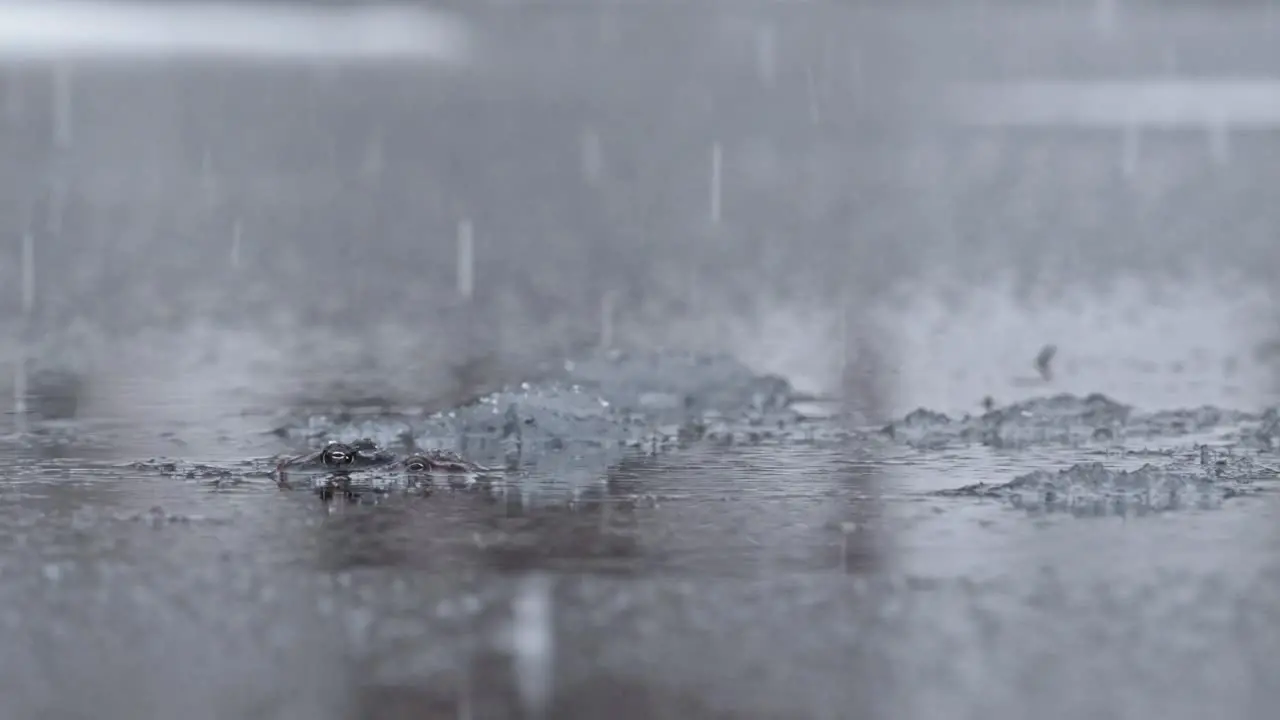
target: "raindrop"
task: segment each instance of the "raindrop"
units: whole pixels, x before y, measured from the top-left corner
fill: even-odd
[[[60,64],[54,69],[53,80],[53,98],[54,138],[56,147],[60,149],[70,149],[72,142],[72,72],[66,64]]]
[[[26,426],[26,406],[27,388],[26,367],[25,346],[19,345],[19,354],[15,361],[14,384],[14,396],[13,400],[14,412],[19,432],[25,432]]]
[[[67,186],[60,173],[55,173],[51,183],[49,202],[47,210],[46,227],[55,236],[61,233],[66,202]]]
[[[710,219],[712,223],[718,225],[722,218],[722,145],[717,141],[712,143],[710,155]]]
[[[777,60],[776,43],[776,28],[770,23],[762,23],[757,26],[755,42],[755,47],[757,74],[762,84],[766,87],[773,87],[776,79],[776,64]]]
[[[22,314],[25,327],[29,328],[34,307],[35,292],[34,245],[33,236],[28,231],[22,238],[20,263],[22,276],[21,287],[21,302]],[[19,431],[26,431],[27,393],[27,377],[26,370],[27,350],[24,339],[17,344],[18,354],[15,362],[13,392],[13,407]]]
[[[601,180],[603,168],[602,151],[600,138],[597,132],[592,128],[586,128],[583,132],[581,140],[582,166],[583,177],[588,184],[595,185]]]
[[[384,140],[382,132],[378,131],[373,134],[366,147],[360,170],[361,175],[366,181],[373,182],[382,176],[385,165]]]
[[[24,89],[21,76],[17,70],[11,68],[5,71],[3,78],[0,82],[3,82],[4,100],[4,113],[8,122],[15,125],[20,121],[25,109],[25,102]]]
[[[850,309],[852,301],[848,292],[841,293],[841,301],[838,319],[839,325],[838,331],[840,340],[839,346],[840,378],[847,378],[850,362],[850,355],[852,338],[850,330]]]
[[[1125,175],[1131,177],[1136,174],[1141,151],[1141,130],[1138,123],[1131,121],[1126,125],[1124,132],[1122,154],[1122,168]]]
[[[600,348],[608,349],[614,346],[614,321],[616,301],[616,292],[611,289],[603,294],[600,301]]]
[[[473,294],[474,282],[473,237],[473,227],[470,219],[464,219],[458,223],[457,238],[457,292],[464,300],[470,300]]]
[[[232,234],[232,239],[230,251],[230,263],[233,268],[239,268],[241,259],[241,251],[243,231],[243,227],[242,220],[237,219],[234,224]]]
[[[1216,116],[1207,124],[1207,135],[1210,154],[1214,163],[1218,165],[1227,165],[1230,161],[1230,139],[1231,130],[1229,125],[1221,116]]]
[[[808,98],[810,119],[813,125],[818,125],[821,121],[821,116],[818,98],[818,94],[814,71],[811,63],[805,67],[807,94]]]
[[[855,96],[860,94],[863,87],[864,72],[862,55],[856,47],[849,48],[849,65],[851,90]]]
[[[34,308],[35,288],[35,272],[34,243],[33,236],[29,232],[23,234],[21,254],[22,290],[22,311],[24,320],[28,320]]]

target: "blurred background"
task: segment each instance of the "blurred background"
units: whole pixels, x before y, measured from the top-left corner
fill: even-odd
[[[269,14],[342,11],[357,4],[234,5],[265,28],[230,13],[174,17],[122,36],[102,12],[211,7],[180,2],[59,4],[9,1],[0,7],[12,31],[0,60],[0,294],[6,367],[24,345],[36,366],[72,367],[86,379],[84,412],[139,412],[139,397],[225,398],[271,404],[345,395],[427,402],[450,396],[461,378],[519,376],[531,358],[559,357],[603,342],[727,350],[810,391],[844,394],[869,419],[925,405],[949,411],[973,409],[985,393],[1004,401],[1026,391],[1035,354],[1046,342],[1059,346],[1055,389],[1109,392],[1130,403],[1259,406],[1270,392],[1271,280],[1277,261],[1273,204],[1280,144],[1269,121],[1238,124],[1230,108],[1207,123],[1194,114],[1162,125],[1117,116],[1095,123],[969,124],[944,102],[962,82],[1244,80],[1277,105],[1277,3],[1050,0],[1010,2],[446,2],[396,6],[407,15],[364,25],[359,36]],[[21,311],[24,237],[34,272],[29,318]],[[459,250],[469,244],[474,289],[459,288]]]
[[[7,425],[18,395],[71,422],[5,447],[0,463],[0,690],[6,717],[212,718],[631,717],[1140,718],[1271,717],[1275,706],[1277,509],[1262,496],[1139,518],[1034,514],[976,498],[938,498],[932,492],[1085,463],[1085,486],[1200,441],[1181,420],[1162,438],[1132,428],[1122,455],[1110,442],[1011,448],[973,444],[923,451],[882,438],[830,447],[803,441],[583,462],[577,473],[526,467],[501,488],[358,506],[285,492],[238,461],[285,449],[261,415],[300,405],[445,406],[596,346],[722,350],[815,394],[839,396],[867,423],[926,407],[957,414],[1036,395],[1101,392],[1146,410],[1209,404],[1251,411],[1275,404],[1277,182],[1280,178],[1280,8],[1276,2],[1089,0],[827,2],[542,0],[382,4],[0,1],[0,410]],[[1207,485],[1198,454],[1161,480]],[[1033,363],[1045,345],[1057,346],[1050,380]]]

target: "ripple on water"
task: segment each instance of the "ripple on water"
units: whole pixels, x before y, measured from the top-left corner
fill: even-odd
[[[652,452],[571,446],[535,454],[494,484],[415,497],[390,493],[380,504],[324,503],[308,492],[279,492],[263,460],[157,459],[136,464],[22,459],[7,465],[0,522],[0,704],[20,716],[35,709],[101,717],[188,716],[375,717],[389,707],[470,709],[474,716],[509,716],[530,703],[545,703],[548,717],[653,717],[920,717],[1202,717],[1211,712],[1250,718],[1279,698],[1270,689],[1280,637],[1270,598],[1280,587],[1274,499],[1264,492],[1276,475],[1263,453],[1222,445],[1266,427],[1265,418],[1206,410],[1146,414],[1102,397],[1057,396],[958,421],[923,412],[896,423],[894,431],[840,428],[820,442],[686,443]],[[1162,498],[1170,489],[1218,498],[1213,503],[1150,504],[1157,512],[1112,512],[1116,499]],[[546,604],[525,583],[530,571],[544,573]],[[1064,512],[1102,499],[1106,513]],[[839,420],[793,421],[793,427],[836,427]],[[513,634],[536,617],[539,633]]]

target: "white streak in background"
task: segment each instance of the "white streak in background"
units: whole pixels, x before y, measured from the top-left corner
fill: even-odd
[[[1054,80],[958,85],[947,94],[946,102],[954,119],[962,124],[1005,127],[1015,126],[1116,128],[1135,122],[1149,128],[1203,128],[1208,122],[1220,122],[1228,127],[1274,128],[1280,125],[1280,77],[1182,80],[1163,78],[1141,78],[1092,82]]]
[[[551,588],[550,580],[543,575],[532,575],[522,581],[514,601],[511,643],[516,684],[525,710],[534,717],[544,716],[550,700],[553,687],[554,661],[554,641]]]
[[[717,225],[721,222],[722,212],[722,146],[718,141],[712,143],[710,157],[710,219],[712,223]]]
[[[462,298],[470,300],[473,294],[474,284],[473,235],[473,228],[470,220],[463,220],[458,223],[457,240],[457,291]]]
[[[73,134],[73,103],[72,70],[64,64],[60,64],[54,68],[53,77],[53,102],[54,138],[56,146],[60,149],[68,149],[72,146]],[[0,43],[2,43],[3,30],[0,30]]]
[[[237,219],[234,224],[232,234],[232,239],[230,251],[230,263],[232,268],[239,268],[241,260],[241,250],[243,231],[243,225],[242,220]]]
[[[464,63],[468,57],[468,32],[461,20],[421,7],[403,6],[322,8],[263,4],[209,3],[170,5],[135,2],[89,2],[70,0],[12,0],[0,3],[0,60],[42,60],[71,58],[140,60],[181,58],[315,61],[421,59],[447,63]]]
[[[757,26],[755,42],[755,49],[757,73],[761,83],[766,87],[772,88],[775,84],[777,59],[776,46],[776,29],[772,23],[764,22]]]
[[[582,169],[584,180],[591,185],[597,185],[602,178],[603,170],[603,163],[601,142],[598,132],[593,128],[588,127],[583,130],[581,141]]]

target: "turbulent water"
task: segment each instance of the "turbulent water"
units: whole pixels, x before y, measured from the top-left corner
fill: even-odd
[[[6,436],[0,528],[0,705],[6,717],[380,718],[419,717],[1011,717],[1268,717],[1280,638],[1270,601],[1280,574],[1275,552],[1278,411],[1242,412],[1212,407],[1152,411],[1103,395],[1051,394],[957,418],[922,407],[887,424],[866,424],[845,406],[798,393],[784,377],[755,374],[729,356],[616,351],[578,357],[531,379],[443,408],[308,408],[273,416],[225,414],[203,432],[224,446],[207,457],[183,452],[183,428],[166,432],[164,457],[127,456],[104,440],[123,430],[108,422],[48,421]],[[424,448],[453,449],[499,470],[467,488],[405,493],[392,481],[361,497],[324,499],[305,484],[281,490],[273,473],[278,458],[327,441],[367,438],[398,454]]]

